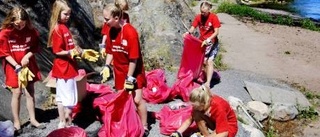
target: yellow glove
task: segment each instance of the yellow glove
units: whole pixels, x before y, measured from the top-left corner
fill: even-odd
[[[102,78],[101,83],[105,83],[108,79],[110,76],[110,69],[111,69],[109,65],[106,65],[102,71],[101,70],[100,75],[102,75]]]
[[[73,58],[80,55],[80,52],[76,49],[78,48],[74,48],[70,50],[69,49],[68,53],[71,57],[72,58]]]
[[[134,85],[136,82],[136,78],[135,78],[131,76],[127,76],[127,77],[124,84],[124,88],[128,91],[132,91],[134,89]]]
[[[88,60],[88,61],[95,62],[98,60],[99,56],[99,52],[96,51],[91,49],[84,49],[82,53],[81,57]]]
[[[107,54],[106,53],[105,44],[99,44],[100,52],[102,58],[106,58]]]
[[[176,131],[169,136],[171,137],[182,137],[181,133],[177,131]]]
[[[28,67],[23,67],[19,73],[18,72],[19,85],[20,85],[24,88],[26,88],[27,87],[28,81],[33,81],[33,79],[35,76],[29,69]]]
[[[208,45],[212,43],[210,39],[207,39],[203,41],[201,45],[202,48],[204,45]]]

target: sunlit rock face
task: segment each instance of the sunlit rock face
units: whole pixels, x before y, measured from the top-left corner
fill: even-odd
[[[195,15],[187,4],[191,5],[191,0],[129,0],[129,11],[128,11],[132,25],[136,28],[139,34],[141,48],[144,58],[144,63],[147,70],[158,68],[163,68],[169,70],[175,71],[178,69],[183,46],[183,41],[182,34],[187,31]],[[83,48],[90,48],[98,50],[98,45],[101,41],[101,37],[100,33],[103,20],[102,12],[104,4],[112,2],[115,0],[70,0],[70,5],[72,9],[72,14],[69,23],[70,29],[78,45]],[[37,62],[43,75],[43,80],[51,69],[54,56],[51,49],[47,47],[48,28],[48,24],[50,17],[51,8],[54,0],[0,0],[0,22],[2,22],[12,7],[17,6],[21,6],[25,8],[30,15],[33,25],[36,27],[40,34],[41,46],[42,49],[40,54],[36,55]],[[40,82],[35,86],[36,92],[37,107],[42,107],[49,93],[49,89]],[[95,63],[84,61],[79,61],[78,64],[79,68],[84,68],[87,72],[96,71],[100,71],[104,63],[102,59]],[[6,110],[11,110],[10,105],[11,100],[10,95],[11,93],[0,87],[1,92],[6,92],[7,96],[0,95],[0,100],[10,103],[0,107]],[[7,119],[11,117],[11,111],[0,111],[0,115]],[[4,84],[4,75],[1,68],[1,76],[0,83]],[[26,113],[28,111],[21,110],[21,113]],[[25,105],[20,106],[25,108]],[[25,114],[20,115],[24,117]],[[7,112],[4,114],[1,112]]]

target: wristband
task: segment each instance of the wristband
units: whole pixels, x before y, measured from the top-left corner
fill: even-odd
[[[101,44],[103,43],[99,44],[99,48],[102,49],[100,48],[105,48],[105,44]]]

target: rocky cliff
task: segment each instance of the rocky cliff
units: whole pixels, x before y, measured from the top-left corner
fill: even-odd
[[[180,57],[182,50],[182,34],[187,30],[194,15],[187,3],[191,4],[191,0],[129,0],[130,10],[128,11],[131,22],[137,29],[140,36],[140,41],[144,58],[145,66],[148,70],[155,68],[163,68],[175,71],[179,67]],[[98,44],[101,40],[100,31],[103,18],[101,13],[102,13],[103,4],[113,2],[113,0],[72,0],[70,2],[72,9],[72,13],[70,23],[70,29],[81,47],[84,48],[90,48],[98,50]],[[0,23],[13,6],[23,6],[28,12],[34,25],[40,33],[41,39],[41,45],[42,51],[36,57],[44,78],[50,70],[52,65],[53,56],[50,48],[47,48],[48,23],[50,16],[51,8],[54,0],[34,0],[30,1],[20,0],[0,0]],[[11,117],[11,112],[2,110],[10,110],[10,92],[6,91],[3,87],[0,87],[1,95],[0,94],[1,106],[0,115],[7,119]],[[36,85],[36,93],[37,107],[41,108],[49,93],[49,89],[44,86],[40,81]],[[79,67],[87,70],[88,71],[100,71],[103,60],[100,60],[98,63],[94,64],[83,61],[79,62]],[[0,70],[1,75],[0,84],[4,84],[4,76],[2,70]],[[27,112],[22,110],[21,113],[25,113]],[[22,114],[23,118],[26,114]]]

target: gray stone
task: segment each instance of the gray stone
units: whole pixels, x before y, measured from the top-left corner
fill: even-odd
[[[271,118],[279,121],[286,121],[294,119],[298,114],[298,110],[296,108],[294,104],[286,104],[280,103],[276,103],[271,106]]]
[[[292,91],[279,88],[275,87],[261,85],[256,83],[245,81],[244,82],[246,87],[253,100],[256,100],[271,104],[272,103],[288,103],[297,105],[303,107],[308,107],[311,105],[307,99],[301,92],[297,91]]]
[[[268,106],[260,101],[251,101],[247,103],[247,106],[248,110],[254,114],[253,117],[257,120],[261,121],[267,118],[269,114],[269,110]]]

